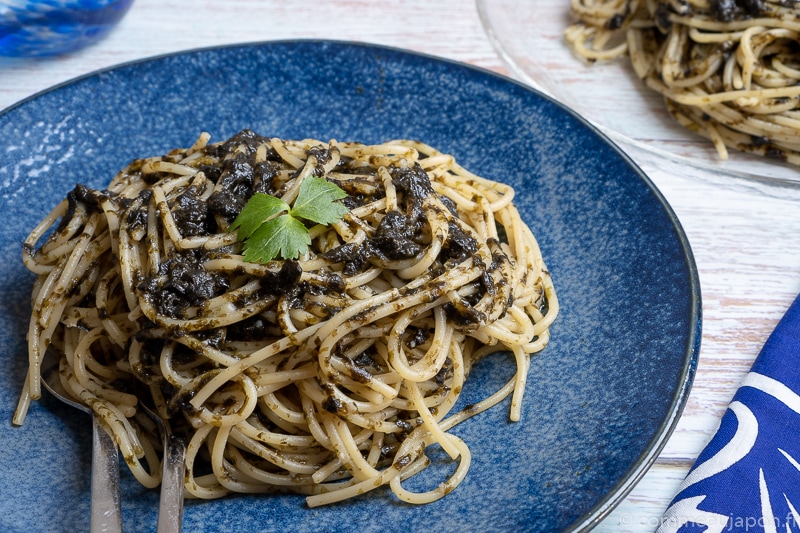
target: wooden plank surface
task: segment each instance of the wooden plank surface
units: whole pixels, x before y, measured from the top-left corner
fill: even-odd
[[[624,501],[595,530],[618,533],[654,531],[660,517],[695,458],[714,431],[722,413],[767,336],[800,290],[800,233],[799,192],[765,185],[761,186],[664,164],[649,156],[636,153],[633,157],[642,165],[675,210],[689,238],[700,273],[704,320],[700,363],[688,404],[675,432],[656,463]],[[165,0],[138,0],[120,26],[103,42],[68,57],[46,60],[0,59],[0,108],[4,108],[53,85],[97,69],[140,58],[176,51],[222,44],[297,38],[324,38],[368,42],[396,46],[461,61],[506,74],[511,73],[486,36],[474,3],[462,0],[384,0],[376,3],[365,0],[294,2],[271,0],[229,0],[224,2]],[[645,140],[652,135],[645,131],[640,133]]]

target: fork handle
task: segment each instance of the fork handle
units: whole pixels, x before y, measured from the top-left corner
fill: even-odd
[[[158,516],[157,533],[180,533],[182,529],[182,519],[183,509],[186,444],[182,438],[167,432],[165,439],[165,450],[162,474],[162,483]]]
[[[117,446],[114,440],[101,424],[97,417],[93,415],[93,447],[91,493],[91,512],[90,529],[91,533],[117,533],[122,532],[122,519],[119,483],[119,462]]]

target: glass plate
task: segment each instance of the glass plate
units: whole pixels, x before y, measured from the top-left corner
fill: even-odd
[[[582,115],[624,148],[643,166],[670,164],[682,173],[742,178],[770,185],[800,186],[800,169],[784,163],[730,150],[729,160],[720,160],[711,142],[678,125],[668,114],[661,96],[645,87],[634,74],[627,58],[587,65],[572,54],[563,38],[563,30],[572,22],[569,0],[477,0],[478,11],[490,40],[516,77],[554,97]]]

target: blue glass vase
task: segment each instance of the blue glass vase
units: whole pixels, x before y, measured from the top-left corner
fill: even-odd
[[[39,57],[65,54],[77,50],[95,42],[103,37],[120,21],[130,8],[134,0],[0,0],[0,55],[15,57]]]

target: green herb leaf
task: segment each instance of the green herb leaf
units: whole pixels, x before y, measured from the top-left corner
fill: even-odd
[[[320,224],[327,225],[338,221],[348,212],[348,208],[342,204],[335,201],[347,197],[345,192],[335,184],[324,179],[309,176],[302,181],[297,198],[291,210],[293,216]]]
[[[243,250],[244,259],[249,262],[265,263],[274,259],[294,259],[306,253],[311,242],[309,231],[303,220],[313,223],[326,225],[339,221],[348,211],[347,207],[336,201],[348,195],[337,186],[324,179],[310,176],[305,178],[301,184],[294,205],[290,206],[282,199],[258,192],[252,196],[231,225],[231,231],[237,231],[237,238],[244,243]]]
[[[288,259],[293,259],[306,252],[308,247],[311,243],[309,232],[302,222],[288,214],[283,214],[265,222],[253,232],[245,243],[244,254],[244,259],[249,262],[258,262],[265,263],[277,257]]]
[[[255,193],[248,201],[243,209],[231,225],[231,230],[238,229],[237,236],[241,242],[248,238],[264,223],[282,212],[289,212],[290,206],[280,198],[262,193]]]

